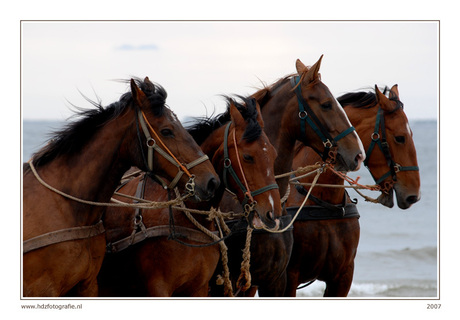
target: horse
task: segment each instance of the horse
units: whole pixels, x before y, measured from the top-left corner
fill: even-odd
[[[266,86],[251,95],[259,102],[265,125],[264,130],[277,151],[278,155],[275,161],[275,175],[283,174],[291,171],[295,145],[297,140],[312,147],[325,160],[329,160],[332,156],[334,165],[337,170],[352,171],[358,170],[364,159],[364,151],[361,141],[351,125],[344,111],[328,88],[321,80],[319,71],[323,55],[312,67],[306,67],[298,58],[295,65],[298,73],[281,78],[270,86]],[[258,286],[259,296],[282,296],[284,292],[286,283],[286,276],[285,271],[288,264],[293,242],[292,230],[287,230],[283,233],[258,232],[253,235],[250,249],[251,253],[250,269],[252,277],[253,288],[249,291],[240,294],[254,295]],[[235,277],[238,273],[241,249],[245,242],[244,233],[239,234],[235,233],[225,241],[229,248],[229,259],[232,263],[231,274]],[[277,179],[281,196],[287,195],[289,177]],[[236,206],[229,196],[224,196],[222,208],[231,208],[236,210]],[[212,284],[217,289],[212,291],[212,295],[219,296],[223,294],[220,289]]]
[[[126,238],[130,243],[136,228],[136,223],[143,225],[138,233],[142,240],[131,245],[124,246],[119,250],[106,256],[98,278],[102,296],[150,296],[161,297],[184,296],[201,297],[208,296],[208,286],[220,256],[219,246],[207,235],[203,233],[180,211],[173,209],[142,210],[142,215],[129,208],[108,208],[104,218],[108,242],[120,246]],[[206,210],[218,206],[225,187],[234,192],[239,202],[245,206],[254,206],[247,218],[251,227],[260,228],[263,224],[274,229],[281,214],[280,197],[274,175],[274,162],[276,152],[262,129],[264,125],[255,99],[242,98],[244,106],[230,98],[226,112],[214,118],[199,119],[187,129],[210,159],[223,184],[216,190],[216,196],[209,201],[198,204],[187,203],[188,208],[192,207]],[[142,199],[163,201],[168,199],[168,195],[160,185],[144,175],[132,180],[118,190],[122,194],[135,195],[143,180]],[[214,222],[206,217],[192,212],[192,216],[204,227],[214,233],[218,230]],[[188,235],[179,240],[175,237],[174,230],[179,234]],[[145,230],[148,236],[141,236]]]
[[[354,263],[360,236],[359,213],[354,202],[350,198],[343,188],[333,188],[329,186],[316,186],[294,224],[294,242],[291,258],[287,269],[288,281],[285,296],[295,297],[298,286],[305,283],[310,284],[317,279],[326,283],[324,297],[346,297],[352,284],[354,269]],[[394,189],[400,209],[406,209],[420,199],[420,181],[416,153],[409,124],[399,97],[398,87],[395,85],[390,89],[386,86],[383,94],[376,85],[375,92],[356,92],[348,93],[338,98],[349,118],[362,140],[367,151],[365,164],[377,183],[383,190],[378,200],[381,204],[391,207]],[[294,159],[293,168],[314,163],[320,160],[312,150],[298,143]],[[307,193],[307,187],[297,185],[287,200],[287,209],[290,214],[295,214]],[[344,178],[327,169],[318,179],[318,184],[336,185],[340,186],[344,184]],[[297,180],[305,183],[311,183],[311,176]],[[382,150],[374,145],[383,145]]]
[[[139,79],[130,79],[130,92],[123,94],[119,100],[105,107],[95,102],[91,103],[98,108],[76,113],[80,118],[69,123],[65,128],[56,132],[53,139],[23,166],[23,295],[28,297],[75,296],[98,296],[97,277],[106,249],[105,235],[101,217],[123,174],[133,165],[154,174],[173,180],[185,195],[187,186],[193,186],[194,199],[198,201],[210,199],[216,191],[220,182],[210,162],[165,103],[167,94],[163,87],[153,83],[146,77],[143,81]],[[184,165],[193,162],[195,167]]]

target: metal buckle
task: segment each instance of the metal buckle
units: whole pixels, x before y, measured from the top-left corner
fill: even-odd
[[[374,141],[376,141],[380,139],[380,136],[378,132],[373,132],[371,135],[371,139]]]
[[[194,178],[195,180],[195,175],[192,174],[192,175],[189,180],[185,185],[185,188],[190,195],[193,196],[194,196],[195,192],[195,185]]]
[[[156,141],[152,138],[148,138],[146,142],[148,148],[152,148],[156,145]]]
[[[401,166],[399,164],[395,163],[394,169],[395,173],[396,173],[400,172]]]
[[[225,160],[224,158],[224,167],[227,168],[231,167],[231,160],[230,158],[226,158]]]
[[[325,141],[323,141],[323,143],[324,147],[329,149],[333,147],[333,143],[329,140]]]
[[[300,111],[298,114],[299,118],[303,120],[307,118],[308,114],[306,111]]]

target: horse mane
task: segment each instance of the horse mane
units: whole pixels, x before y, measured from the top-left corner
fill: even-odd
[[[262,129],[257,120],[258,112],[256,106],[256,100],[252,98],[248,98],[240,96],[236,96],[242,100],[244,104],[239,103],[229,97],[225,97],[227,100],[227,107],[225,112],[213,117],[196,117],[189,126],[187,123],[187,130],[192,137],[194,138],[198,145],[202,144],[210,134],[231,120],[230,109],[232,103],[239,111],[247,123],[247,125],[243,137],[246,141],[251,142],[260,137]]]
[[[84,96],[85,99],[93,105],[96,109],[84,109],[73,105],[75,114],[70,117],[76,119],[66,125],[61,129],[51,133],[49,143],[44,147],[33,155],[33,161],[34,165],[45,165],[60,155],[66,154],[70,155],[79,153],[86,144],[105,124],[118,117],[126,108],[132,104],[132,95],[130,91],[121,96],[119,100],[111,104],[104,108],[100,101],[96,102]],[[148,80],[146,81],[136,78],[135,80],[138,86],[146,95],[151,105],[153,114],[158,117],[163,115],[165,108],[165,102],[167,94],[163,87]],[[129,82],[129,80],[121,80],[124,82]]]
[[[252,97],[256,99],[261,109],[264,107],[273,96],[277,90],[283,86],[286,82],[290,80],[290,78],[295,74],[291,74],[279,79],[272,84],[267,86],[266,84],[263,84],[263,88],[259,89],[257,92],[252,95]]]
[[[354,108],[359,108],[368,109],[377,106],[377,98],[374,90],[367,92],[363,91],[347,93],[337,98],[340,104],[344,107],[349,105]],[[390,95],[389,100],[396,102],[396,107],[391,113],[399,109],[403,109],[403,103],[395,96]],[[389,87],[385,86],[381,93],[387,96],[390,91]]]

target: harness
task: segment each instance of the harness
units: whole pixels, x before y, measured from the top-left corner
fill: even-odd
[[[301,84],[299,86],[300,76],[296,76],[291,78],[291,84],[295,91],[297,98],[299,107],[299,111],[298,115],[300,119],[300,127],[302,136],[306,137],[306,125],[307,123],[320,138],[322,141],[325,149],[323,153],[317,152],[322,156],[322,160],[325,161],[329,156],[329,152],[333,147],[337,146],[338,141],[354,131],[356,129],[352,126],[342,132],[333,138],[330,134],[325,128],[319,119],[308,104],[304,98],[301,91]]]
[[[158,175],[154,175],[155,177],[165,188],[172,189],[176,186],[178,182],[184,173],[189,177],[189,181],[187,182],[185,188],[192,196],[194,193],[194,187],[195,185],[194,180],[195,176],[191,174],[188,170],[204,162],[209,159],[207,155],[204,155],[193,161],[187,164],[182,164],[166,146],[152,127],[146,118],[145,114],[140,110],[138,110],[136,119],[139,123],[146,138],[147,152],[148,155],[146,160],[143,152],[144,161],[149,169],[150,173],[153,171],[153,152],[154,150],[162,156],[172,164],[177,167],[178,171],[175,177],[167,187],[163,180]],[[150,131],[151,131],[160,144],[166,151],[163,150],[151,136]],[[139,141],[141,141],[140,136],[139,127],[137,125]]]
[[[364,164],[369,170],[368,165],[371,153],[372,153],[376,145],[377,145],[382,152],[386,160],[387,164],[390,170],[379,178],[377,178],[369,171],[377,185],[382,182],[387,178],[391,176],[393,183],[397,181],[397,177],[396,174],[401,171],[419,171],[419,166],[402,166],[393,160],[387,140],[386,135],[385,120],[383,110],[379,107],[376,118],[376,122],[375,124],[374,131],[371,135],[372,140],[370,145],[366,153],[366,159],[364,160]],[[378,133],[381,132],[381,135]]]
[[[236,139],[235,135],[235,131],[233,131],[233,136],[237,159],[238,159],[239,169],[242,175],[245,184],[243,184],[236,173],[232,165],[231,159],[229,158],[228,145],[228,140],[229,130],[231,123],[230,121],[225,128],[224,137],[224,162],[223,179],[225,187],[229,190],[228,177],[228,172],[238,186],[245,196],[245,197],[241,203],[243,207],[246,217],[254,211],[254,207],[257,202],[253,198],[253,197],[273,189],[278,189],[278,185],[275,183],[263,187],[254,191],[251,191],[246,180],[243,169],[239,160],[239,156],[238,152]]]
[[[174,188],[184,173],[190,178],[185,186],[187,192],[193,196],[195,191],[195,184],[194,180],[195,176],[191,174],[188,170],[200,164],[209,159],[206,154],[185,165],[180,162],[166,146],[152,127],[148,121],[143,111],[137,110],[136,124],[138,137],[141,147],[143,159],[149,169],[149,174],[153,175],[153,150],[159,153],[167,160],[178,168],[178,172],[168,187],[159,176],[154,175],[157,180],[166,188]],[[90,226],[83,226],[68,228],[51,232],[34,237],[23,242],[23,254],[47,246],[63,242],[88,238],[97,236],[105,232],[102,221]],[[103,205],[103,204],[82,200],[69,195],[53,188],[42,182],[31,161],[29,161],[31,169],[35,176],[43,185],[65,197],[82,203],[98,205]],[[146,160],[143,150],[140,136],[139,123],[147,140],[148,154],[148,159]],[[155,140],[151,137],[150,130],[166,151],[159,147]]]

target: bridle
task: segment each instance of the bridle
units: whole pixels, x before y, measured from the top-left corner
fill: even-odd
[[[167,147],[153,128],[148,121],[145,115],[141,110],[137,110],[137,121],[140,125],[145,136],[148,150],[147,155],[147,161],[143,152],[142,153],[145,163],[149,170],[149,174],[152,175],[153,167],[153,152],[154,150],[162,156],[172,164],[178,168],[178,172],[170,184],[166,186],[162,179],[156,174],[155,178],[160,181],[164,188],[173,189],[176,185],[184,173],[189,177],[189,179],[185,186],[186,191],[188,192],[190,196],[193,196],[195,192],[195,181],[194,183],[195,176],[188,171],[190,169],[204,162],[209,159],[207,155],[204,155],[193,161],[187,164],[181,163]],[[138,135],[142,151],[142,143],[140,137],[139,125],[137,125]],[[151,136],[150,131],[154,135],[155,139]],[[164,150],[158,145],[160,144],[164,149]]]
[[[356,129],[352,126],[342,132],[333,138],[324,126],[303,97],[301,90],[301,84],[299,86],[300,76],[296,76],[291,78],[291,84],[295,91],[297,97],[299,109],[298,115],[300,119],[300,127],[302,136],[306,138],[306,122],[312,128],[315,133],[319,136],[323,143],[325,149],[323,153],[318,152],[322,157],[324,162],[330,155],[329,153],[333,147],[336,147],[338,141],[354,131]]]
[[[419,171],[419,166],[402,166],[394,161],[391,154],[388,142],[386,137],[385,120],[383,110],[379,107],[376,118],[375,126],[374,131],[371,135],[371,143],[366,153],[366,159],[364,160],[364,164],[369,170],[377,185],[379,184],[389,177],[391,176],[392,180],[391,185],[397,181],[397,173],[401,171]],[[382,152],[390,170],[379,178],[377,178],[373,175],[368,166],[370,156],[375,147],[376,144]],[[380,130],[381,134],[378,134]]]
[[[228,172],[238,186],[245,196],[245,197],[241,203],[243,207],[246,218],[248,218],[249,214],[253,213],[256,202],[253,197],[263,193],[272,189],[278,189],[278,185],[275,183],[263,187],[254,191],[250,191],[240,160],[235,133],[235,129],[233,132],[233,137],[238,164],[239,170],[242,176],[244,183],[242,182],[236,173],[232,165],[231,159],[229,158],[228,145],[228,141],[229,129],[232,122],[229,122],[225,128],[224,139],[224,162],[223,179],[225,187],[229,190],[228,177]]]

